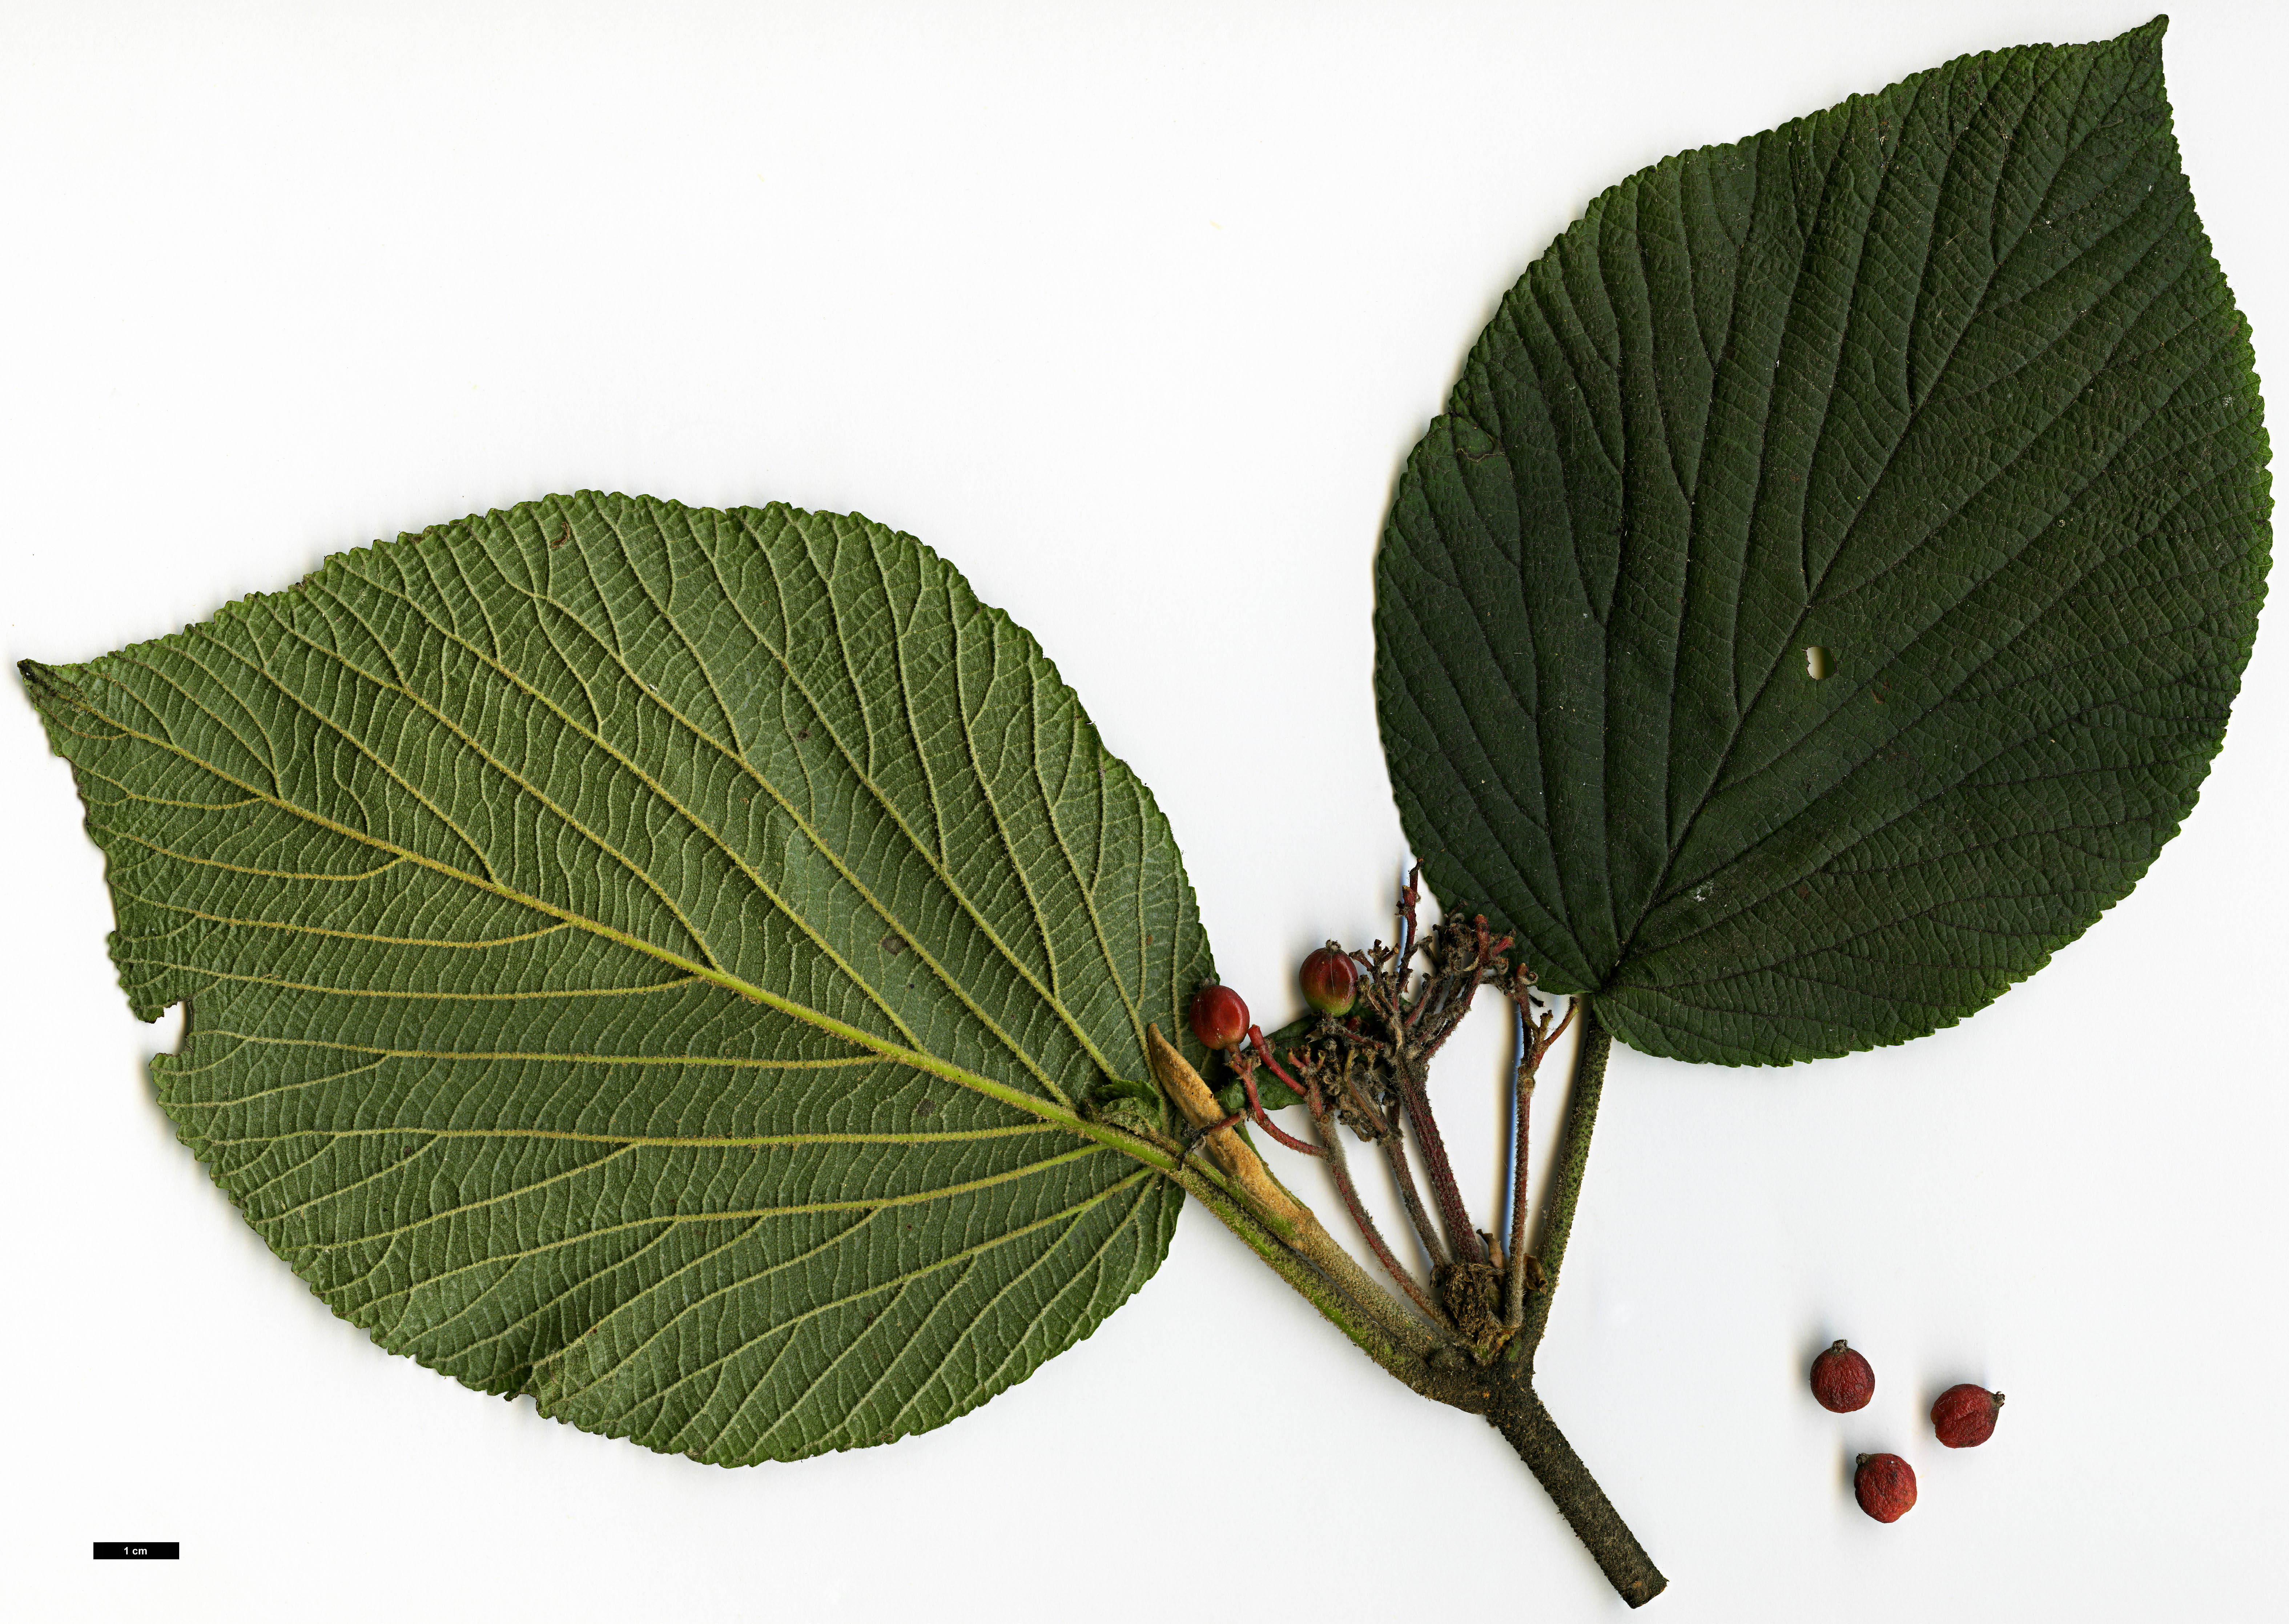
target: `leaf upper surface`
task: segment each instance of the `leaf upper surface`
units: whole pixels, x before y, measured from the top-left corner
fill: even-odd
[[[1448,905],[1486,909],[1524,940],[1548,986],[1597,993],[1601,1018],[1634,1047],[1684,1059],[1775,1063],[1901,1041],[1955,1022],[2032,972],[2132,887],[2194,803],[2251,649],[2270,545],[2267,450],[2248,336],[2195,215],[2164,99],[2160,20],[2106,44],[1974,55],[1742,142],[1675,155],[1601,195],[1508,293],[1401,478],[1377,561],[1377,688],[1382,733],[1405,828]]]
[[[1075,1126],[1077,1105],[1105,1080],[1144,1079],[1144,1024],[1182,1030],[1180,992],[1208,970],[1208,949],[1168,824],[1031,639],[920,543],[862,519],[774,507],[722,512],[586,493],[528,505],[339,556],[286,593],[246,599],[199,626],[77,666],[25,668],[54,746],[72,762],[116,901],[115,961],[137,1015],[190,1004],[183,1047],[152,1065],[164,1109],[248,1220],[331,1306],[393,1350],[587,1429],[727,1465],[889,1441],[961,1414],[1090,1332],[1164,1257],[1181,1193]]]

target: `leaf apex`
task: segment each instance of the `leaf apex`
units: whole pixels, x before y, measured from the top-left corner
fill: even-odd
[[[25,657],[18,662],[18,673],[32,704],[44,712],[55,702],[71,703],[76,695],[76,689],[63,677],[60,669]]]

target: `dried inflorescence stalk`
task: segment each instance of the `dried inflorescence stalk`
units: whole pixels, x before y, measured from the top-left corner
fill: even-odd
[[[1533,1391],[1534,1365],[1577,1202],[1611,1038],[1579,997],[1559,1015],[1483,917],[1418,927],[1419,879],[1411,874],[1400,896],[1394,943],[1349,951],[1332,942],[1309,957],[1301,979],[1315,1014],[1268,1039],[1232,990],[1204,983],[1189,1013],[1194,1037],[1225,1058],[1236,1079],[1218,1095],[1154,1032],[1152,1056],[1160,1087],[1191,1126],[1181,1141],[1155,1140],[1176,1154],[1172,1174],[1205,1198],[1236,1198],[1270,1233],[1218,1208],[1229,1225],[1389,1372],[1421,1395],[1485,1417],[1520,1454],[1621,1593],[1637,1605],[1665,1583]],[[1470,1223],[1427,1094],[1428,1067],[1489,984],[1511,1002],[1517,1046],[1507,1243]],[[1526,1168],[1531,1098],[1539,1066],[1559,1036],[1577,1023],[1583,1041],[1536,1253],[1527,1252]],[[1361,1239],[1405,1301],[1379,1286],[1269,1173],[1239,1130],[1249,1120],[1280,1143],[1323,1162]],[[1347,1159],[1347,1136],[1382,1151],[1429,1267],[1425,1279],[1400,1261],[1362,1203]],[[1317,1143],[1295,1139],[1272,1121],[1265,1106],[1305,1105]],[[1419,1154],[1431,1196],[1426,1205],[1413,1165]],[[1204,1163],[1222,1170],[1209,1190]]]
[[[1312,1003],[1324,1012],[1287,1032],[1278,1049],[1250,1026],[1248,1044],[1229,1052],[1245,1103],[1227,1122],[1248,1115],[1284,1144],[1324,1158],[1355,1227],[1387,1274],[1424,1314],[1484,1363],[1494,1358],[1520,1328],[1526,1295],[1539,1286],[1541,1269],[1524,1246],[1527,1107],[1538,1063],[1566,1024],[1535,993],[1535,973],[1508,958],[1511,938],[1492,933],[1484,916],[1419,927],[1419,870],[1400,890],[1393,943],[1347,951],[1333,942],[1306,962]],[[1511,1164],[1512,1214],[1507,1246],[1472,1223],[1427,1093],[1429,1064],[1466,1018],[1480,987],[1493,985],[1517,1006],[1520,1045]],[[1343,1128],[1384,1156],[1412,1230],[1430,1266],[1427,1284],[1400,1262],[1360,1202],[1342,1148]],[[1259,1072],[1307,1104],[1317,1131],[1318,1145],[1307,1146],[1283,1133],[1263,1110]],[[1413,1164],[1419,1153],[1430,1192],[1427,1205]]]

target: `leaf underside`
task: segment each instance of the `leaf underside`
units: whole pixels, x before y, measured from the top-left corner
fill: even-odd
[[[1401,477],[1377,561],[1376,682],[1382,734],[1405,829],[1449,909],[1483,909],[1519,935],[1549,987],[1596,993],[1602,1019],[1637,1048],[1687,1060],[1776,1063],[1906,1040],[1965,1017],[2038,968],[2131,888],[2189,810],[2221,737],[2253,637],[2269,547],[2268,454],[2248,335],[2196,217],[2163,93],[2160,20],[2106,44],[1973,55],[1743,142],[1675,155],[1603,194],[1509,292]]]
[[[182,1048],[152,1063],[162,1106],[251,1224],[333,1309],[394,1351],[588,1429],[729,1465],[890,1441],[973,1408],[1093,1330],[1166,1255],[1180,1192],[1074,1128],[1080,1104],[1105,1080],[1144,1079],[1144,1024],[1168,1029],[1209,957],[1168,825],[1137,777],[1111,755],[1036,643],[919,542],[859,518],[772,508],[725,512],[583,492],[343,554],[285,593],[246,599],[199,626],[77,666],[24,668],[53,744],[72,764],[115,899],[114,959],[138,1015],[189,1003]]]

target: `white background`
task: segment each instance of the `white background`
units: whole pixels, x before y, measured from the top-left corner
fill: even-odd
[[[860,511],[923,537],[1038,637],[1171,817],[1226,976],[1280,1018],[1294,959],[1324,935],[1376,935],[1403,849],[1376,744],[1369,682],[1370,560],[1392,480],[1500,293],[1599,188],[1678,148],[1736,138],[1976,48],[2105,36],[2146,20],[2148,3],[962,5],[16,4],[0,15],[0,617],[7,658],[76,659],[168,630],[373,537],[571,487]],[[581,1434],[382,1354],[292,1279],[174,1143],[141,1070],[173,1030],[132,1023],[102,952],[109,911],[67,775],[16,698],[0,696],[5,896],[0,1592],[25,1619],[1600,1619],[1623,1611],[1541,1493],[1490,1429],[1390,1383],[1196,1210],[1161,1274],[1089,1340],[972,1416],[891,1448],[730,1473]],[[2277,607],[2201,803],[2140,888],[2038,977],[1965,1026],[1892,1051],[1778,1071],[1692,1068],[1618,1053],[1542,1381],[1553,1411],[1671,1579],[1664,1620],[2280,1617],[2285,1437],[2283,841],[2289,682]],[[2277,386],[2289,322],[2281,7],[2184,4],[2165,54],[2179,133],[2202,214]],[[1950,1455],[1919,1419],[1938,1388],[1968,1378],[2011,1395],[1993,1443]],[[1891,1528],[1851,1506],[1852,1453],[1888,1447],[1918,1466],[1922,1503]],[[1831,1418],[1803,1389],[1810,1353],[1841,1333],[1875,1361],[1875,1405]],[[1490,1139],[1496,1044],[1489,1032],[1440,1082],[1457,1139]],[[179,1564],[92,1564],[92,1539],[179,1539]],[[1319,765],[1268,785],[1246,766],[1256,746]]]

